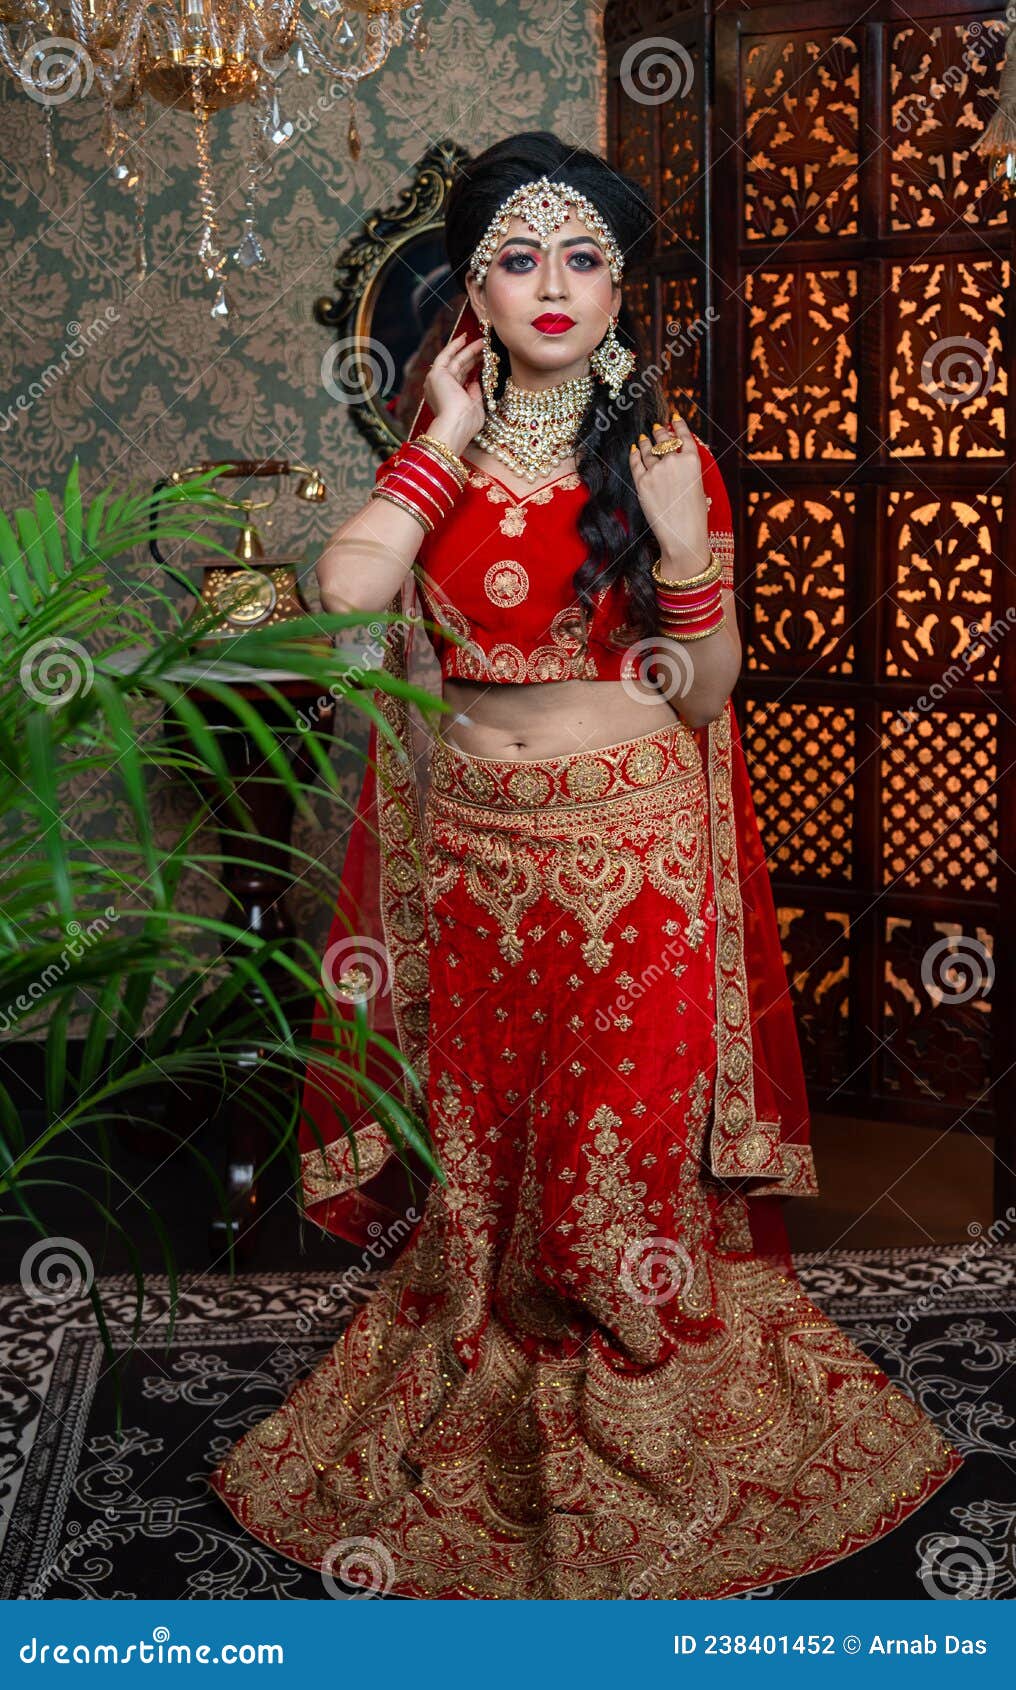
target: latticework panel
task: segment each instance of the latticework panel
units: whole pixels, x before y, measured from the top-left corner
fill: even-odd
[[[802,265],[752,271],[743,280],[749,322],[748,368],[746,386],[746,429],[749,457],[761,461],[846,459],[855,455],[857,436],[857,377],[855,348],[858,271],[852,266],[829,265],[816,269]]]
[[[702,116],[700,100],[671,98],[660,106],[660,192],[659,207],[662,223],[658,231],[664,245],[676,241],[693,245],[701,240],[705,177],[702,167]]]
[[[900,1100],[943,1103],[954,1109],[968,1108],[983,1098],[990,1086],[992,987],[994,981],[993,936],[976,923],[965,933],[960,924],[920,915],[911,918],[889,917],[883,925],[883,971],[885,1038],[879,1053],[881,1087]]]
[[[858,47],[852,36],[831,30],[812,29],[788,35],[755,37],[746,42],[742,62],[742,109],[747,160],[745,165],[744,214],[746,239],[768,241],[802,234],[837,236],[856,232],[858,213]]]
[[[997,888],[997,718],[993,712],[926,710],[908,707],[905,713],[882,711],[883,747],[881,774],[881,800],[883,808],[883,882],[912,887],[930,887],[955,894],[993,894]]]
[[[846,883],[851,879],[850,819],[853,806],[854,731],[850,714],[836,705],[764,703],[756,701],[746,704],[745,751],[759,823],[771,872],[777,876],[806,878],[827,884]]]
[[[1006,408],[1008,377],[1002,340],[1009,280],[1009,264],[990,253],[896,263],[889,267],[889,289],[886,299],[888,376],[886,429],[888,449],[894,456],[941,458],[1003,458],[1006,453]]]
[[[701,280],[696,276],[664,276],[661,280],[660,382],[669,407],[679,408],[694,429],[699,433],[702,425],[697,398],[702,390],[705,343],[709,327],[703,309]]]
[[[1005,942],[1016,849],[1010,767],[1016,767],[1009,413],[1011,233],[1005,198],[975,146],[997,99],[1005,30],[1001,10],[965,0],[877,0],[862,9],[843,1],[722,0],[660,11],[665,0],[612,0],[607,13],[625,17],[625,41],[686,43],[695,60],[694,86],[673,100],[615,102],[620,161],[642,180],[655,170],[660,222],[652,269],[655,345],[666,389],[718,455],[732,497],[742,669],[735,696],[813,1100],[948,1128],[961,1108],[982,1128],[992,1116],[990,1073],[1009,1061],[998,1023],[1016,1040],[1012,1010],[989,991],[970,999],[922,980],[922,961],[976,942],[987,959]],[[689,325],[704,321],[707,332],[688,345]]]
[[[842,1081],[850,1071],[849,1045],[850,951],[850,918],[845,912],[779,907],[777,917],[806,1071],[823,1075],[832,1087]]]
[[[887,31],[891,152],[888,205],[890,226],[894,231],[952,229],[957,218],[978,228],[1005,222],[1004,198],[973,146],[994,110],[1004,50],[1004,19],[995,18],[909,24]]]
[[[748,669],[804,674],[817,668],[819,672],[849,674],[853,668],[853,642],[847,633],[847,560],[854,555],[856,496],[851,489],[796,489],[785,495],[754,492],[748,494],[746,517],[749,552],[757,561],[753,579],[752,617],[745,645],[745,662]]]
[[[937,695],[967,681],[992,682],[999,678],[999,643],[1012,624],[993,615],[993,584],[1001,563],[1004,498],[1001,492],[930,496],[926,490],[888,490],[885,526],[890,613],[887,618],[887,643],[884,656],[886,675],[924,678],[939,689]]]

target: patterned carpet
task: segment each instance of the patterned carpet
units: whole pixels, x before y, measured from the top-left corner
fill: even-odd
[[[309,1369],[336,1339],[354,1304],[327,1299],[328,1276],[317,1273],[251,1274],[232,1285],[214,1276],[188,1280],[171,1343],[166,1345],[166,1279],[150,1278],[141,1343],[123,1379],[123,1439],[115,1438],[115,1404],[90,1306],[29,1301],[19,1285],[0,1289],[0,1374],[5,1402],[0,1463],[0,1598],[328,1598],[320,1576],[283,1559],[241,1532],[205,1484],[206,1475],[238,1436],[277,1405],[296,1376]],[[968,1461],[947,1487],[886,1539],[815,1575],[749,1593],[743,1600],[794,1598],[1013,1599],[1016,1591],[1016,1245],[990,1247],[976,1242],[932,1250],[910,1249],[798,1255],[796,1261],[806,1292],[932,1417]],[[103,1297],[119,1321],[112,1336],[121,1342],[133,1316],[133,1282],[125,1276],[103,1281]],[[353,1302],[369,1296],[372,1281],[360,1281]]]

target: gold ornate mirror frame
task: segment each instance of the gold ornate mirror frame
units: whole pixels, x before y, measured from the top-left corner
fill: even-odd
[[[335,294],[315,301],[314,319],[335,332],[336,341],[323,366],[326,389],[341,403],[349,404],[355,426],[383,456],[388,456],[407,435],[421,395],[423,378],[435,352],[448,339],[464,295],[451,279],[444,247],[444,204],[458,165],[470,155],[456,143],[445,139],[429,148],[418,164],[412,185],[402,191],[397,206],[374,209],[365,219],[363,229],[344,247],[337,260]]]

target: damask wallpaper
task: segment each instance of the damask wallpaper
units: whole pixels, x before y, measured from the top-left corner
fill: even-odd
[[[199,228],[192,119],[155,107],[144,145],[148,177],[147,276],[136,276],[134,201],[112,176],[102,147],[99,99],[94,95],[62,105],[53,115],[53,174],[47,171],[42,110],[0,78],[0,231],[4,293],[0,332],[0,499],[5,510],[30,501],[35,488],[61,489],[75,453],[80,455],[83,494],[145,485],[202,457],[280,455],[318,466],[330,492],[325,504],[310,507],[283,492],[264,538],[274,550],[304,555],[307,598],[318,606],[312,563],[327,538],[372,486],[376,460],[343,406],[327,395],[320,368],[331,336],[312,319],[313,302],[332,290],[336,255],[374,206],[394,204],[429,145],[446,137],[475,152],[516,129],[549,128],[578,145],[606,149],[605,72],[601,0],[529,0],[519,9],[488,0],[429,0],[427,48],[399,47],[383,71],[361,85],[355,105],[362,150],[354,162],[347,147],[348,102],[330,97],[327,73],[287,74],[279,83],[283,116],[295,127],[259,190],[256,225],[268,262],[249,273],[231,264],[226,275],[232,311],[224,322],[209,316],[213,295],[197,259]],[[317,828],[297,823],[293,840],[320,863],[289,900],[297,930],[316,944],[325,937],[346,835],[340,812],[321,798]],[[213,120],[213,165],[222,247],[232,251],[241,236],[249,114],[244,109]],[[67,824],[82,838],[130,835],[113,787],[84,781]],[[167,784],[158,811],[168,839],[185,827],[189,800],[183,788]],[[198,883],[187,888],[182,907],[216,913],[219,900]],[[362,775],[362,761],[335,751],[352,802]],[[340,710],[335,733],[366,744],[361,717]],[[144,546],[132,562],[139,581],[154,569]],[[129,568],[118,586],[128,606],[133,589]],[[45,1015],[21,1036],[41,1036]]]

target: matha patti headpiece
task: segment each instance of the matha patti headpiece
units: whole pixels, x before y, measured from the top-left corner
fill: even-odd
[[[478,283],[482,283],[500,240],[513,217],[521,217],[538,236],[541,248],[548,249],[551,237],[571,215],[584,224],[599,240],[607,257],[611,276],[615,284],[619,284],[623,270],[623,254],[617,242],[597,209],[587,197],[568,184],[554,181],[543,175],[534,181],[519,187],[501,205],[470,259],[470,271]]]

